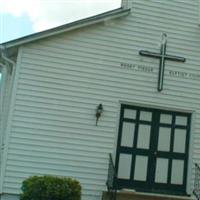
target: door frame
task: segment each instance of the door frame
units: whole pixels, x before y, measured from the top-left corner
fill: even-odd
[[[117,123],[117,130],[118,134],[116,134],[115,145],[114,153],[115,167],[117,163],[117,155],[118,151],[117,147],[119,146],[119,142],[121,142],[121,140],[119,140],[119,135],[122,128],[122,118],[123,120],[122,110],[124,107],[127,108],[138,108],[139,110],[146,111],[158,111],[162,113],[169,113],[175,115],[175,114],[184,115],[188,116],[189,122],[188,124],[189,126],[188,134],[186,134],[187,141],[186,142],[186,149],[185,154],[187,157],[186,163],[184,166],[184,177],[185,181],[184,186],[184,191],[186,192],[180,191],[176,191],[173,194],[173,190],[169,191],[162,190],[162,186],[160,190],[149,190],[147,186],[147,189],[142,189],[143,192],[149,192],[158,193],[162,192],[163,193],[169,194],[185,195],[191,192],[190,190],[188,193],[188,187],[190,186],[189,181],[191,178],[191,165],[190,167],[191,158],[190,153],[191,155],[191,143],[193,140],[193,135],[191,131],[193,127],[192,125],[193,123],[193,115],[194,111],[190,110],[186,110],[177,108],[176,109],[167,107],[167,108],[163,106],[143,105],[136,103],[137,104],[133,104],[122,102],[124,103],[119,102],[119,109],[118,111],[119,115]],[[133,189],[140,190],[140,187],[134,186]],[[186,165],[186,170],[185,168]]]

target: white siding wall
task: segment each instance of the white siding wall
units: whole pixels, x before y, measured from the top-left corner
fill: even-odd
[[[15,82],[16,88],[15,102],[12,114],[12,125],[10,131],[10,137],[7,141],[7,154],[5,158],[6,163],[3,189],[4,193],[19,194],[22,180],[31,175],[46,174],[76,177],[82,182],[84,199],[98,199],[105,188],[108,162],[108,153],[115,151],[115,142],[117,135],[117,131],[120,102],[125,102],[142,105],[194,112],[192,132],[195,140],[191,154],[195,162],[200,162],[199,154],[200,150],[200,127],[199,123],[200,117],[200,79],[194,80],[187,78],[169,76],[169,70],[200,74],[200,30],[198,26],[198,0],[176,0],[170,1],[144,0],[134,0],[132,12],[128,17],[108,22],[37,42],[24,46],[21,56],[21,64],[18,68],[18,77]],[[156,92],[159,60],[138,56],[138,52],[140,49],[158,51],[162,32],[168,33],[168,53],[186,57],[186,63],[166,62],[164,89],[161,93]],[[121,62],[149,66],[154,68],[153,73],[140,72],[119,67]],[[95,110],[99,102],[103,104],[105,110],[98,126],[95,126]]]

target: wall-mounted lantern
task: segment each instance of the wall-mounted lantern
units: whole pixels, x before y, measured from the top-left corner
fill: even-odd
[[[99,118],[100,118],[103,112],[103,105],[101,104],[99,104],[96,109],[96,127],[98,124]]]

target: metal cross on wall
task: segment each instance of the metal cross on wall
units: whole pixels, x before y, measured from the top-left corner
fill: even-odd
[[[157,89],[159,92],[163,90],[164,71],[165,67],[165,60],[168,60],[181,62],[185,62],[187,60],[183,57],[180,57],[171,55],[167,55],[166,53],[167,41],[167,34],[164,33],[162,36],[162,41],[160,51],[160,53],[157,53],[148,51],[140,50],[139,53],[141,56],[145,56],[149,57],[158,58],[160,61],[159,67],[158,84]]]

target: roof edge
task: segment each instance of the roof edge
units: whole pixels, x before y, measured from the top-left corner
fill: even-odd
[[[105,21],[106,20],[114,19],[116,18],[125,16],[129,14],[131,9],[117,8],[119,9],[112,10],[101,14],[86,18],[63,25],[50,29],[40,32],[36,33],[23,37],[6,42],[0,44],[0,46],[3,46],[7,48],[10,48],[18,46],[41,39],[59,34],[77,29]]]

